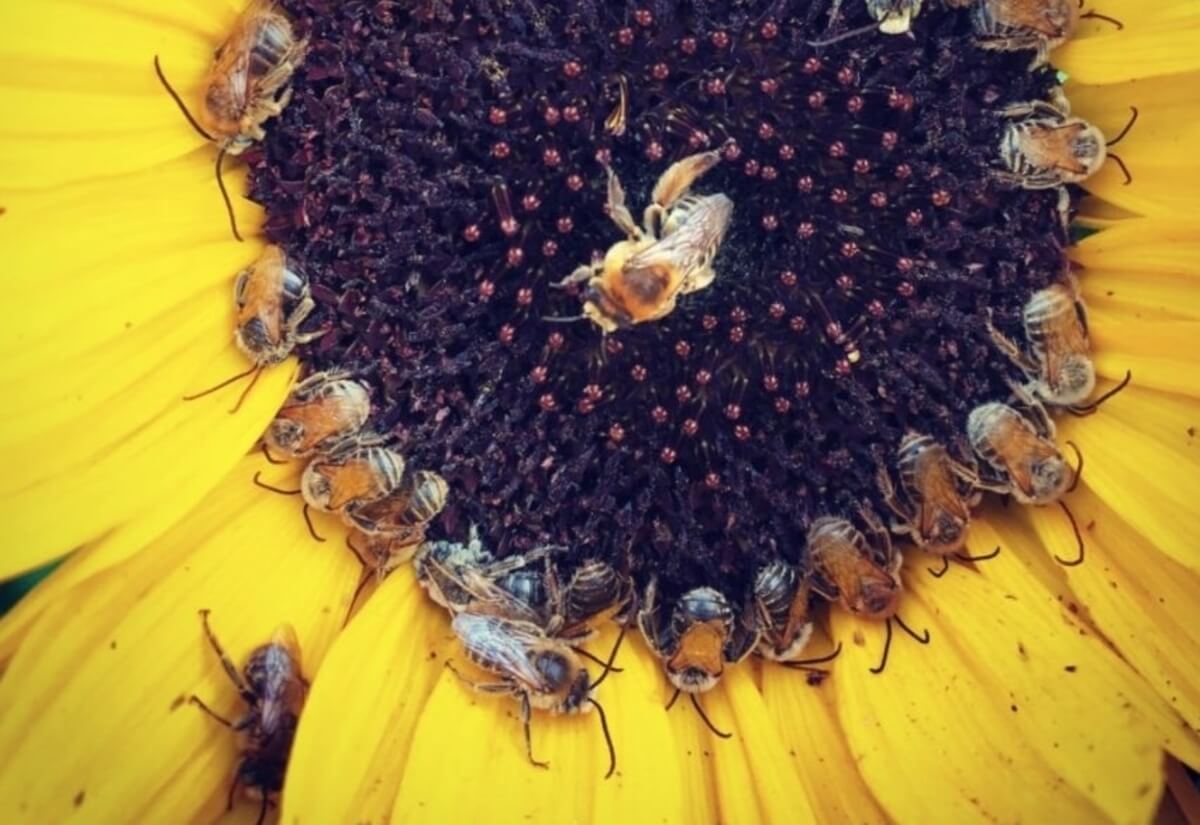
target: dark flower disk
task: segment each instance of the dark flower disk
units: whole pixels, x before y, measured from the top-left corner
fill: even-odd
[[[461,539],[477,524],[488,546],[503,555],[551,542],[618,561],[643,582],[654,571],[670,593],[704,583],[737,595],[764,560],[801,556],[807,524],[820,515],[884,509],[875,482],[877,460],[890,462],[906,429],[930,433],[964,459],[963,426],[972,406],[1004,397],[1015,370],[987,336],[986,319],[1017,337],[1021,308],[1033,291],[1063,277],[1067,239],[1056,193],[1017,190],[992,180],[1006,103],[1047,97],[1057,78],[1050,67],[1029,72],[1029,56],[974,49],[966,15],[928,2],[909,37],[870,33],[821,47],[808,43],[870,22],[862,2],[847,0],[831,25],[827,0],[753,2],[646,0],[636,4],[534,0],[402,3],[287,0],[283,5],[312,43],[291,102],[253,159],[252,196],[268,210],[267,232],[308,274],[326,335],[301,350],[310,369],[351,368],[373,386],[374,427],[392,435],[411,463],[440,471],[451,485],[449,505],[430,531]],[[700,194],[724,192],[735,205],[732,225],[716,259],[713,286],[682,298],[668,317],[605,336],[591,322],[555,323],[544,318],[579,315],[579,295],[552,286],[623,237],[605,213],[605,161],[619,174],[638,217],[658,176],[675,160],[708,148],[721,149],[725,160],[695,185]],[[613,127],[626,88],[624,130]]]

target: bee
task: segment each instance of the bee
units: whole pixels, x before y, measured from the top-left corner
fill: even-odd
[[[367,388],[358,381],[350,380],[345,372],[320,372],[310,376],[295,386],[264,434],[264,447],[288,458],[305,458],[327,450],[339,442],[359,432],[369,419],[371,407]]]
[[[912,22],[921,12],[924,0],[864,0],[865,7],[873,22],[864,26],[858,27],[822,40],[808,41],[808,45],[814,47],[822,47],[875,30],[888,35],[906,34],[911,31]],[[840,12],[842,0],[833,0],[828,16],[831,26],[835,23]]]
[[[726,663],[737,664],[758,645],[759,633],[752,615],[737,616],[725,595],[710,587],[698,587],[684,593],[677,601],[667,622],[663,622],[663,608],[657,600],[657,580],[652,578],[647,586],[637,617],[638,626],[651,650],[663,661],[665,672],[675,691],[666,707],[670,710],[682,691],[686,692],[697,712],[712,732],[723,739],[732,735],[718,730],[704,712],[696,696],[715,687],[723,674]]]
[[[1064,44],[1075,32],[1081,19],[1092,18],[1104,20],[1116,26],[1119,31],[1124,25],[1113,18],[1093,12],[1082,13],[1082,3],[1075,0],[947,0],[949,5],[959,7],[972,5],[971,22],[976,38],[976,43],[980,48],[1003,51],[1016,51],[1031,50],[1035,53],[1030,70],[1046,64],[1050,52]]]
[[[472,594],[460,581],[457,571],[469,568],[480,568],[493,563],[496,559],[491,552],[483,547],[476,525],[471,525],[467,543],[462,543],[445,540],[422,543],[413,558],[414,568],[417,580],[434,602],[452,612],[464,610],[471,602]]]
[[[583,713],[593,707],[597,710],[609,753],[610,763],[606,778],[611,777],[616,768],[616,757],[604,710],[595,697],[595,690],[607,675],[608,670],[594,682],[571,646],[552,636],[536,623],[491,615],[480,614],[467,610],[454,615],[451,626],[463,646],[467,658],[480,668],[500,678],[497,682],[477,683],[454,671],[459,678],[479,692],[514,696],[520,704],[527,756],[532,765],[547,768],[550,764],[534,759],[531,738],[531,716],[534,709],[563,714]]]
[[[920,548],[943,559],[946,566],[934,575],[940,578],[948,567],[950,557],[954,556],[963,561],[980,561],[992,556],[963,556],[972,510],[980,502],[979,477],[975,470],[955,460],[946,447],[927,435],[909,431],[899,445],[897,467],[905,501],[901,501],[885,468],[881,466],[877,474],[878,485],[885,502],[901,522],[892,525],[893,531],[909,535]]]
[[[449,491],[447,483],[440,474],[428,469],[405,474],[398,487],[384,497],[347,508],[345,514],[349,522],[363,532],[371,534],[387,534],[422,527],[438,515],[445,505]]]
[[[344,513],[350,509],[377,501],[389,495],[399,488],[404,478],[405,462],[402,455],[380,443],[378,436],[364,436],[358,440],[344,444],[332,453],[317,456],[305,467],[301,479],[301,492],[307,505],[320,511]]]
[[[975,407],[967,417],[967,435],[974,452],[998,474],[1001,480],[995,484],[980,481],[982,488],[1010,495],[1021,504],[1045,505],[1056,502],[1072,487],[1076,476],[1054,441],[1055,428],[1043,406],[1021,388],[1013,387],[1017,397],[1026,403],[1034,417],[1032,421],[1013,407],[999,402],[988,402]]]
[[[347,535],[346,544],[362,567],[362,574],[353,594],[343,627],[348,624],[362,591],[373,578],[380,583],[394,571],[413,558],[424,536],[424,530],[422,526],[385,534],[367,534],[356,530]],[[361,550],[354,540],[357,536],[365,546]]]
[[[253,649],[241,674],[217,639],[209,625],[209,610],[200,610],[202,625],[208,641],[247,707],[246,713],[233,721],[214,711],[197,696],[191,695],[190,701],[214,719],[238,734],[240,756],[236,772],[228,794],[227,809],[232,809],[237,788],[242,786],[249,796],[260,801],[258,825],[262,823],[272,799],[282,788],[287,762],[308,686],[302,674],[299,647],[293,629],[285,623],[276,630],[270,642]]]
[[[222,178],[222,163],[226,155],[239,155],[266,136],[263,126],[267,120],[280,114],[293,96],[290,80],[303,61],[307,50],[307,39],[297,39],[291,23],[273,0],[252,0],[235,21],[230,35],[217,49],[205,83],[205,93],[198,117],[194,116],[167,80],[156,55],[153,63],[159,79],[191,125],[201,136],[217,145],[216,176],[228,213],[233,234],[240,241],[232,206]]]
[[[1086,309],[1072,282],[1055,284],[1033,294],[1023,309],[1023,325],[1029,348],[1028,354],[997,330],[989,321],[989,330],[998,347],[1025,373],[1029,380],[1026,389],[1041,402],[1083,415],[1093,412],[1104,401],[1123,388],[1131,378],[1131,373],[1115,388],[1093,402],[1085,402],[1095,389],[1096,373],[1091,359]]]
[[[903,561],[902,556],[894,550],[888,533],[874,516],[864,509],[859,512],[877,540],[873,546],[863,533],[844,517],[823,516],[813,521],[807,532],[807,552],[813,568],[812,585],[815,592],[832,601],[837,601],[849,612],[866,619],[884,621],[886,625],[885,645],[880,665],[870,670],[877,675],[885,669],[891,642],[893,620],[920,644],[927,644],[930,638],[928,630],[919,636],[897,616],[902,587],[899,572]]]
[[[1066,184],[1079,184],[1094,175],[1106,161],[1108,143],[1099,129],[1081,118],[1070,116],[1059,108],[1044,101],[1031,101],[1005,107],[1000,113],[1014,120],[1006,125],[1000,142],[1000,160],[1005,169],[992,172],[998,180],[1030,190],[1050,189]]]
[[[559,594],[556,580],[552,582],[548,601],[554,608],[553,622],[561,624],[561,635],[582,641],[594,635],[593,627],[609,619],[619,617],[632,602],[633,590],[632,580],[620,574],[610,563],[597,559],[589,559],[578,565]]]
[[[443,540],[422,543],[413,559],[417,579],[432,600],[452,613],[458,613],[468,609],[493,613],[545,625],[549,623],[545,611],[548,576],[546,571],[533,569],[532,564],[563,548],[553,545],[536,548],[525,554],[515,554],[498,561],[492,552],[483,547],[476,525],[471,525],[466,543]]]
[[[607,209],[610,217],[628,237],[610,247],[602,261],[580,267],[555,286],[562,288],[578,283],[587,283],[583,293],[583,315],[571,318],[551,318],[546,320],[559,321],[592,320],[605,334],[643,322],[659,320],[674,311],[678,297],[709,287],[717,275],[712,264],[732,218],[733,202],[723,194],[696,196],[686,194],[694,182],[720,162],[721,154],[714,150],[689,156],[671,165],[655,184],[650,205],[645,209],[642,228],[637,225],[625,203],[625,193],[615,172],[608,167]]]
[[[801,655],[812,637],[814,626],[810,605],[812,590],[808,573],[796,565],[777,560],[762,567],[756,575],[753,587],[753,594],[757,623],[760,633],[757,652],[765,658],[788,666],[820,673],[826,673],[809,665],[832,660],[840,653],[840,644],[831,655],[802,661]]]
[[[231,411],[235,413],[256,382],[263,369],[283,362],[297,345],[313,340],[324,334],[325,329],[301,334],[299,327],[315,308],[307,278],[292,265],[282,248],[270,244],[253,264],[240,272],[235,281],[234,295],[236,311],[235,344],[253,363],[249,369],[201,392],[183,397],[186,402],[208,395],[248,376],[254,376]]]

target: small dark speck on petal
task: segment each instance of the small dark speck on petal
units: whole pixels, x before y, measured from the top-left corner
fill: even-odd
[[[1077,666],[1073,665],[1068,665],[1064,667],[1065,671],[1069,673],[1075,673],[1077,670]]]
[[[85,790],[80,789],[73,799],[73,803],[76,808],[80,807],[83,803],[85,798]]]
[[[169,711],[173,712],[186,703],[187,699],[183,694],[180,694],[172,701],[169,707]]]

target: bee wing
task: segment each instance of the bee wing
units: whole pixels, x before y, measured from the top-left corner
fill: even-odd
[[[471,601],[469,611],[474,614],[490,616],[527,623],[538,626],[543,619],[534,609],[499,586],[490,571],[497,565],[491,565],[484,571],[474,567],[466,566],[452,568],[429,555],[424,561],[469,594]]]
[[[530,648],[545,645],[547,638],[537,625],[522,621],[514,621],[491,615],[482,615],[467,610],[454,616],[452,627],[471,659],[484,668],[502,676],[516,680],[531,691],[544,692],[547,688],[542,678],[529,660],[528,652]]]

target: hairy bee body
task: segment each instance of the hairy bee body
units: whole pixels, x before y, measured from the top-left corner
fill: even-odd
[[[901,590],[898,572],[901,557],[893,552],[884,532],[876,531],[884,547],[875,548],[869,544],[865,535],[845,518],[825,516],[817,519],[811,524],[807,533],[807,546],[810,561],[813,567],[813,588],[828,599],[838,601],[849,611],[866,618],[883,620],[895,615]]]
[[[301,489],[305,502],[315,509],[326,512],[341,512],[376,501],[388,495],[398,488],[404,478],[405,460],[399,453],[376,443],[356,443],[352,442],[329,454],[316,457],[306,466],[301,478]]]
[[[1050,104],[1040,101],[1009,106],[1005,112],[1016,119],[1006,125],[1001,138],[999,156],[1004,169],[992,173],[999,179],[1030,190],[1050,189],[1066,184],[1079,184],[1094,175],[1107,160],[1107,141],[1099,129],[1081,118],[1069,116]]]
[[[235,343],[257,366],[270,366],[280,363],[288,357],[296,345],[312,338],[315,334],[300,334],[299,326],[315,308],[306,277],[291,266],[282,248],[273,245],[265,248],[258,260],[237,275],[234,292],[236,311]]]
[[[1020,503],[1042,505],[1056,502],[1072,484],[1074,474],[1051,437],[1053,433],[1047,418],[1040,433],[1038,427],[1014,408],[998,402],[989,402],[972,409],[967,422],[967,434],[973,450],[998,473],[1002,481],[1002,488]]]
[[[339,442],[358,433],[367,422],[371,411],[369,395],[366,386],[339,373],[315,373],[296,385],[264,434],[264,441],[271,450],[288,458],[305,458],[327,450]]]
[[[767,659],[786,662],[799,659],[814,632],[809,607],[811,588],[807,577],[798,566],[777,560],[769,563],[759,570],[754,583],[754,598],[761,637],[758,646],[758,652]]]
[[[898,529],[910,534],[916,544],[930,553],[945,556],[959,552],[965,544],[971,517],[971,508],[979,501],[979,494],[968,486],[975,473],[959,464],[950,454],[946,447],[925,434],[910,432],[903,437],[897,453],[897,467],[901,489],[910,507],[904,507],[899,502],[884,471],[879,475],[880,486],[889,505],[904,520]]]
[[[1074,33],[1080,18],[1080,5],[1073,0],[975,0],[970,14],[977,45],[982,48],[1004,51],[1031,50],[1035,52],[1033,66],[1040,66],[1047,61],[1049,52],[1061,45]]]
[[[428,469],[404,474],[403,480],[389,493],[377,499],[347,508],[346,517],[350,523],[365,533],[373,534],[402,532],[424,526],[439,514],[445,505],[449,490],[447,483],[441,475]]]

